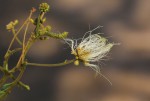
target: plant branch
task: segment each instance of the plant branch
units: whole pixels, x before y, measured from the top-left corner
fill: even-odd
[[[27,32],[30,22],[28,21],[26,26],[23,38],[23,47],[22,54],[21,59],[22,57],[22,61],[23,63],[25,56],[25,52],[24,54],[25,50],[25,44]],[[31,12],[28,18],[28,19],[32,19],[31,18],[33,11],[31,9]]]
[[[64,62],[55,64],[43,64],[35,63],[31,63],[27,62],[26,65],[34,66],[38,66],[49,67],[53,67],[62,66],[73,63],[75,60],[74,59],[72,60],[68,60]]]

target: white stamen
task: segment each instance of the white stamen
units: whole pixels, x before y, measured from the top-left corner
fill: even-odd
[[[89,62],[97,62],[101,60],[105,57],[106,57],[108,53],[114,45],[114,43],[108,43],[108,40],[105,38],[100,36],[100,33],[96,34],[92,34],[92,32],[99,28],[101,28],[101,26],[100,26],[96,27],[96,28],[92,30],[87,32],[83,37],[80,43],[78,45],[77,41],[79,40],[65,39],[66,43],[68,43],[71,48],[72,54],[76,56],[76,58],[83,61],[84,63],[85,61],[85,65],[90,67],[94,70],[99,74],[105,78],[110,84],[112,84],[105,76],[100,73],[100,67],[99,69],[98,65],[92,64]],[[86,38],[87,33],[88,35]]]

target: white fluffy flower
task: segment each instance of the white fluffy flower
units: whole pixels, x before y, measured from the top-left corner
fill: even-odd
[[[107,39],[101,36],[100,37],[100,33],[96,34],[92,34],[92,32],[98,28],[100,28],[100,26],[98,26],[98,27],[90,31],[88,31],[82,39],[80,43],[77,42],[77,40],[67,39],[65,39],[68,44],[70,45],[71,49],[71,54],[75,55],[76,59],[77,60],[73,63],[76,65],[79,65],[80,60],[81,61],[86,65],[84,66],[88,66],[90,67],[94,70],[99,74],[103,76],[104,77],[100,72],[100,70],[99,66],[95,64],[95,62],[99,62],[100,61],[105,57],[106,57],[109,51],[110,51],[114,44],[113,43],[109,43]],[[109,81],[106,77],[105,78]],[[87,37],[85,37],[86,35]],[[87,35],[88,33],[88,36]]]

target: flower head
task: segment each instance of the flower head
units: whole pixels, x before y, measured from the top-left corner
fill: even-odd
[[[48,12],[50,8],[50,6],[46,3],[41,3],[39,6],[40,11],[43,12]]]
[[[74,63],[75,65],[79,65],[80,60],[81,61],[86,65],[84,66],[88,66],[91,67],[94,71],[95,69],[96,73],[101,74],[100,72],[100,70],[99,66],[94,62],[98,62],[100,61],[105,57],[106,57],[108,53],[114,45],[113,43],[109,43],[107,39],[101,36],[100,37],[100,33],[96,34],[92,34],[92,32],[98,28],[102,27],[100,26],[98,26],[98,27],[86,33],[86,34],[83,38],[79,44],[77,41],[78,40],[66,39],[65,39],[68,44],[70,45],[71,49],[71,54],[73,54],[76,58],[75,62]],[[85,36],[88,34],[88,35],[86,38]]]

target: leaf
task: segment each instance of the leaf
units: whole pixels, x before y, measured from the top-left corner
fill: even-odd
[[[8,89],[13,83],[6,83],[8,84],[4,84],[0,90],[0,91],[4,91]]]

